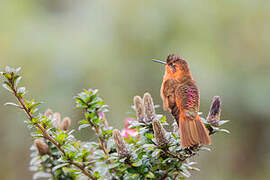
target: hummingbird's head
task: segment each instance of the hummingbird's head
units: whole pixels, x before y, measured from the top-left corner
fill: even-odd
[[[153,59],[154,62],[158,62],[163,64],[166,65],[166,73],[169,77],[173,78],[177,78],[189,73],[189,69],[188,65],[186,61],[180,58],[180,56],[177,56],[172,54],[168,56],[166,62],[161,61]]]

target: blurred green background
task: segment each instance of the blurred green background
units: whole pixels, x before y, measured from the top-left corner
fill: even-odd
[[[193,75],[196,80],[201,91],[201,111],[207,115],[212,97],[216,95],[222,96],[223,104],[222,118],[232,120],[226,127],[231,131],[230,135],[219,134],[213,138],[212,153],[206,152],[197,157],[201,171],[195,173],[190,180],[239,180],[270,179],[270,122],[270,95],[270,1],[264,0],[237,0],[218,1],[210,0],[146,1],[100,1],[46,0],[0,0],[0,65],[1,71],[7,65],[14,67],[22,67],[23,85],[27,87],[30,96],[46,103],[41,106],[42,112],[48,107],[72,118],[73,127],[77,128],[77,121],[81,118],[79,111],[75,109],[73,97],[83,88],[98,88],[105,101],[110,107],[110,111],[107,115],[110,125],[122,129],[124,118],[129,116],[130,107],[134,95],[142,95],[147,91],[151,93],[156,104],[162,104],[159,94],[164,68],[160,65],[151,62],[152,57],[165,59],[169,53],[178,54],[188,61]],[[0,174],[1,180],[27,180],[32,178],[32,174],[28,169],[31,140],[30,133],[23,122],[25,118],[24,114],[16,109],[1,105],[8,101],[15,100],[1,87],[0,94]],[[93,134],[87,131],[77,132],[76,136],[85,140],[91,140],[95,138]],[[159,113],[164,113],[162,109],[158,109]]]

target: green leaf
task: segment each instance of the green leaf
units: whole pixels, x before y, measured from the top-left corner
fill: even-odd
[[[94,177],[99,178],[100,177],[99,172],[95,171],[94,173]]]
[[[32,121],[30,122],[35,123],[39,123],[40,122],[39,118],[32,118]],[[39,129],[38,128],[38,130],[39,130]]]
[[[89,124],[89,121],[87,120],[82,120],[78,123],[81,124]]]
[[[15,76],[14,79],[14,86],[17,87],[22,77],[20,76]]]
[[[164,116],[159,119],[161,122],[166,122],[166,116]]]
[[[132,166],[137,167],[142,165],[142,160],[138,160],[137,162],[133,163],[132,162]]]
[[[229,122],[231,120],[222,120],[218,122],[218,126],[220,126],[224,124]]]
[[[12,79],[12,75],[10,73],[4,72],[3,75],[6,79],[11,80]]]
[[[129,121],[129,125],[130,124],[128,128],[132,129],[133,128],[140,127],[146,125],[143,123],[138,122],[140,121]]]
[[[215,133],[216,132],[224,132],[230,134],[230,131],[226,129],[221,129],[216,127],[212,127]]]
[[[56,140],[61,144],[63,144],[65,140],[65,139],[68,135],[63,132],[57,135],[56,136]]]
[[[189,178],[191,175],[189,171],[185,168],[180,169],[182,170],[181,174],[187,178]]]
[[[73,151],[71,150],[67,152],[67,157],[72,160],[73,160],[76,155],[77,155],[77,151]]]
[[[113,163],[108,165],[108,169],[112,169],[117,167],[121,164],[117,163]]]
[[[90,124],[81,124],[78,128],[78,130],[80,130],[87,127],[90,127]]]
[[[35,180],[38,179],[42,179],[40,178],[44,179],[48,179],[51,178],[51,174],[49,173],[44,172],[40,171],[38,172],[33,175],[33,179]]]
[[[103,157],[101,158],[105,157],[105,155],[103,151],[101,150],[96,150],[95,152],[94,150],[94,154],[93,152],[94,157],[98,157],[100,158]]]
[[[26,88],[24,87],[19,87],[17,91],[17,93],[19,96],[23,96],[26,92]]]
[[[5,72],[10,73],[16,71],[14,69],[8,66],[5,67]]]
[[[154,146],[156,145],[150,144],[145,144],[141,147],[144,149],[151,150],[156,147]]]
[[[155,178],[155,176],[152,172],[148,172],[146,176],[146,178],[150,178],[151,179]]]
[[[112,129],[107,129],[109,130],[104,130],[102,131],[102,135],[105,136],[111,134],[112,134]]]
[[[98,89],[94,89],[93,91],[92,89],[92,94],[95,95],[98,93]]]
[[[17,67],[19,68],[15,69],[16,75],[21,69],[21,67]]]
[[[34,108],[39,105],[43,103],[41,102],[33,102],[28,108],[30,109]]]
[[[13,92],[9,84],[10,83],[4,82],[4,84],[2,86],[7,90],[11,92]]]
[[[9,105],[19,107],[20,109],[20,106],[18,104],[10,102],[8,102],[4,104],[5,106]]]
[[[76,103],[76,107],[79,108],[87,108],[88,106],[84,101],[83,99],[79,97],[75,97]]]
[[[152,154],[152,157],[158,157],[161,151],[160,149],[156,149]]]
[[[69,163],[62,163],[64,164],[60,164],[52,168],[52,170],[53,172],[60,168],[61,168],[65,166],[69,165]]]
[[[154,138],[154,134],[146,133],[145,132],[145,137],[147,137],[149,139],[153,139]]]
[[[211,149],[205,146],[203,146],[199,148],[201,149],[199,150],[207,151],[211,152]]]
[[[216,131],[223,132],[230,134],[230,131],[226,129],[220,129]]]

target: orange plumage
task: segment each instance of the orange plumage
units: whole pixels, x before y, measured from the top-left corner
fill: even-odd
[[[167,62],[162,63],[166,65],[166,69],[161,89],[161,95],[163,102],[163,106],[164,110],[168,110],[171,112],[178,124],[180,133],[181,143],[182,148],[191,147],[198,144],[205,145],[210,145],[211,141],[208,132],[198,114],[200,103],[199,89],[197,87],[196,83],[192,77],[188,66],[187,62],[179,57],[180,56],[168,55]]]

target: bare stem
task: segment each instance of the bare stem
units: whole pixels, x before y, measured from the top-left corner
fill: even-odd
[[[99,142],[100,146],[100,147],[103,151],[106,156],[108,157],[109,155],[108,151],[106,147],[104,139],[100,137],[98,137]],[[93,124],[90,120],[88,120],[89,122],[94,128],[97,135],[99,134],[99,128]]]

